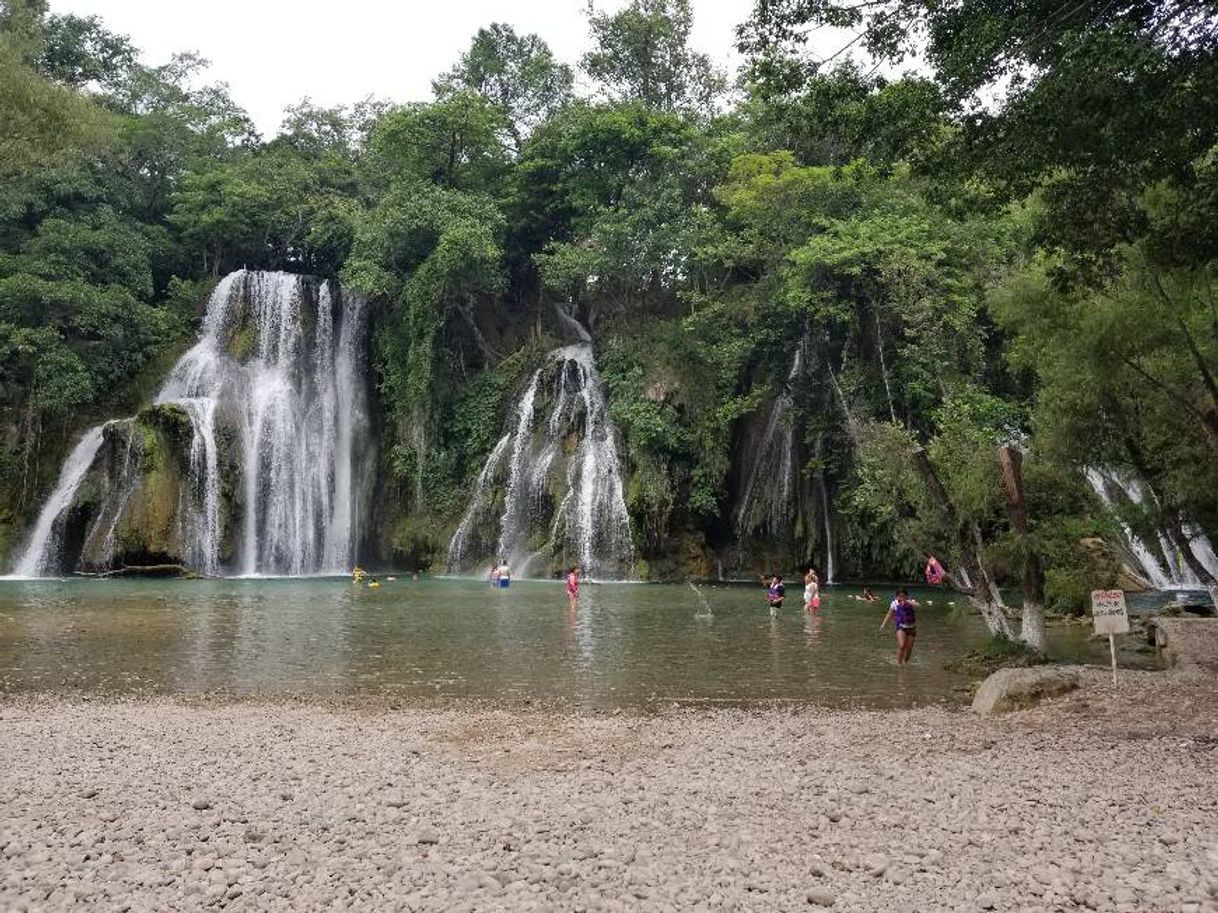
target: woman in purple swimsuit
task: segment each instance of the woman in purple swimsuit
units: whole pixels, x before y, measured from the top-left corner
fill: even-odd
[[[891,616],[894,620],[897,639],[897,663],[901,665],[908,663],[911,656],[916,636],[916,602],[910,598],[907,589],[899,589],[880,626],[882,631]]]

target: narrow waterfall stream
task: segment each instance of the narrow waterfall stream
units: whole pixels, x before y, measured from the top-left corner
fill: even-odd
[[[56,485],[42,508],[25,548],[16,562],[13,574],[19,577],[39,577],[52,572],[59,556],[60,539],[55,526],[70,506],[102,443],[104,426],[99,425],[89,429],[75,446],[65,461]]]
[[[365,390],[366,303],[361,296],[333,290],[330,284],[291,273],[240,271],[225,276],[211,293],[198,342],[175,363],[154,399],[154,407],[177,410],[191,429],[174,514],[181,561],[203,574],[296,574],[347,571],[354,560],[369,429]],[[44,505],[14,572],[26,576],[44,576],[69,570],[61,553],[64,517],[98,457],[108,429],[123,430],[125,453],[116,472],[97,473],[105,487],[85,537],[95,567],[122,559],[117,532],[142,483],[138,417],[91,428],[65,461],[58,484]]]

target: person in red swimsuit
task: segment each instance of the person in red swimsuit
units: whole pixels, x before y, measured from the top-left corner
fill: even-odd
[[[579,566],[576,565],[571,567],[566,577],[566,592],[570,608],[577,608],[579,597]]]

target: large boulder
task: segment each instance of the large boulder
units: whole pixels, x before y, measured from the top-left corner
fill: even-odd
[[[1179,671],[1189,671],[1218,672],[1218,619],[1206,618],[1166,617],[1159,616],[1151,621],[1156,645],[1161,649],[1168,666]]]
[[[983,715],[997,714],[1031,706],[1045,698],[1056,696],[1077,688],[1079,684],[1077,672],[1072,669],[1048,666],[1002,669],[989,676],[978,689],[972,705],[973,709]]]

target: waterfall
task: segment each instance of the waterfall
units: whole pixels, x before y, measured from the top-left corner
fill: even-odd
[[[57,523],[69,508],[102,443],[104,426],[100,425],[89,429],[71,451],[64,463],[55,487],[44,504],[25,548],[14,569],[14,577],[38,577],[53,573],[56,569],[62,544],[62,525]]]
[[[556,305],[556,312],[563,329],[578,341],[584,343],[591,343],[592,339],[590,334],[587,330],[570,312],[570,306]]]
[[[628,574],[632,545],[614,430],[606,415],[606,406],[590,343],[581,342],[549,352],[543,365],[533,373],[513,411],[509,431],[499,440],[480,472],[465,513],[450,542],[447,565],[452,572],[479,568],[498,558],[506,558],[520,577],[531,570],[548,573],[577,560],[591,577],[614,578]],[[546,567],[534,567],[540,558]],[[494,511],[501,496],[502,508]]]
[[[738,535],[762,530],[774,536],[785,534],[790,527],[795,483],[794,450],[794,430],[791,419],[794,385],[803,370],[807,337],[798,346],[783,388],[771,405],[761,436],[752,449],[734,519]]]
[[[361,296],[331,289],[330,283],[287,273],[240,271],[224,276],[210,297],[198,340],[174,365],[154,399],[154,405],[177,407],[190,423],[191,435],[176,512],[184,562],[205,574],[221,573],[224,532],[232,527],[230,514],[241,513],[234,569],[246,574],[293,574],[347,571],[355,557],[361,471],[369,426],[363,377],[366,304]],[[101,428],[91,430],[65,463],[58,486],[45,504],[17,573],[50,573],[61,562],[50,533],[57,519],[71,503],[102,442]],[[108,561],[116,558],[115,530],[142,480],[133,469],[130,433],[119,481],[110,485],[86,537]],[[240,505],[226,504],[225,489],[243,492]],[[229,487],[224,484],[226,468],[236,476]]]
[[[490,492],[490,484],[509,445],[513,440],[513,433],[508,433],[501,437],[483,467],[475,484],[474,495],[450,543],[448,558],[449,566],[460,567],[466,555],[467,545],[474,523],[484,508]],[[499,556],[492,556],[492,561]]]
[[[1119,506],[1112,494],[1118,491],[1128,503],[1140,508],[1149,505],[1158,510],[1159,504],[1154,492],[1135,478],[1116,472],[1089,467],[1084,472],[1090,485],[1105,506],[1117,518],[1126,547],[1143,579],[1153,588],[1158,590],[1203,589],[1202,584],[1179,553],[1169,535],[1164,530],[1155,530],[1155,543],[1158,547],[1157,555],[1120,515]],[[1191,523],[1183,522],[1181,526],[1197,559],[1212,575],[1218,570],[1218,559],[1209,539]]]
[[[119,521],[139,481],[138,465],[136,459],[134,425],[134,419],[123,419],[110,423],[112,427],[123,426],[126,432],[126,443],[123,449],[123,457],[116,481],[118,497],[109,497],[102,510],[98,512],[86,535],[84,552],[92,551],[108,556],[113,555],[117,545],[116,535]],[[101,542],[96,542],[100,535]]]
[[[832,536],[831,521],[827,491],[827,482],[822,472],[820,480],[820,488],[823,526],[824,532],[826,553],[825,584],[833,584],[835,580],[835,559]]]
[[[334,303],[328,283],[319,287],[315,311],[306,308],[306,288],[301,277],[283,273],[254,273],[248,278],[249,324],[257,333],[257,352],[246,364],[230,367],[232,405],[239,422],[244,484],[244,512],[240,570],[245,574],[294,574],[347,571],[354,559],[357,484],[354,475],[355,445],[366,435],[368,422],[360,373],[365,306],[360,297],[340,295],[341,315],[337,335],[334,326]],[[313,339],[309,346],[307,320],[311,316]]]

